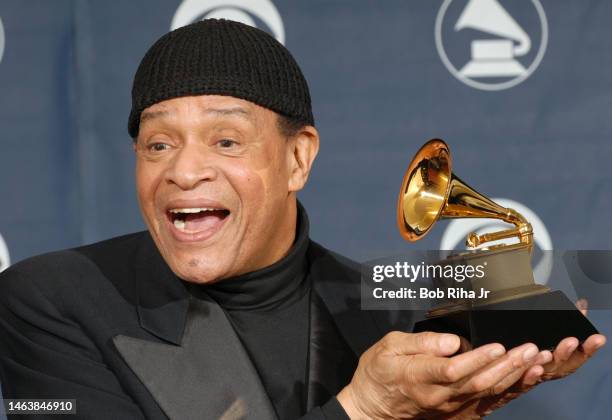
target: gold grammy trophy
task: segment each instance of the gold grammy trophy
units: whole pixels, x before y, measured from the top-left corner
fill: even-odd
[[[531,267],[531,255],[533,247],[533,231],[529,222],[515,210],[502,207],[470,187],[453,174],[451,156],[447,144],[439,139],[433,139],[422,146],[411,162],[404,176],[398,200],[397,211],[398,227],[403,238],[409,241],[417,241],[427,234],[439,219],[454,218],[496,218],[513,225],[510,229],[483,234],[469,233],[465,244],[472,249],[487,243],[509,238],[517,238],[516,243],[491,245],[469,252],[461,252],[440,261],[441,266],[462,264],[474,266],[485,263],[487,273],[481,278],[473,278],[461,287],[476,290],[484,289],[490,292],[487,298],[471,299],[447,299],[430,310],[425,320],[415,323],[414,332],[427,331],[455,333],[466,338],[474,347],[492,342],[499,342],[510,348],[531,341],[543,349],[553,349],[563,338],[573,336],[581,342],[597,331],[589,321],[561,291],[552,291],[547,287],[535,283]],[[452,280],[443,286],[451,287]]]

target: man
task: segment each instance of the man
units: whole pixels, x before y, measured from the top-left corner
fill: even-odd
[[[78,418],[147,419],[279,419],[462,418],[476,418],[503,404],[541,380],[562,376],[574,370],[604,344],[604,336],[591,336],[578,351],[577,339],[567,338],[552,354],[529,343],[508,351],[496,343],[460,353],[460,337],[448,334],[390,332],[381,315],[359,310],[359,270],[354,264],[309,240],[307,215],[295,195],[305,185],[319,147],[306,80],[288,51],[263,31],[231,21],[207,20],[174,31],[157,40],[144,57],[135,76],[128,130],[134,141],[139,205],[149,231],[29,259],[2,273],[0,301],[0,378],[6,398],[76,398]]]

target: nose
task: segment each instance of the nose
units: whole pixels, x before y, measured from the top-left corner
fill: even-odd
[[[217,170],[215,167],[212,154],[206,151],[204,145],[198,144],[187,144],[176,152],[168,169],[165,176],[166,182],[174,184],[184,190],[191,190],[196,188],[200,183],[214,181],[217,177]]]

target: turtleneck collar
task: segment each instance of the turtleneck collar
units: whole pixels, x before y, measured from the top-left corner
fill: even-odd
[[[262,269],[222,280],[210,285],[198,285],[191,283],[187,284],[188,288],[195,297],[200,293],[205,293],[214,300],[223,308],[228,311],[241,310],[262,310],[277,309],[291,304],[309,290],[305,282],[307,270],[306,252],[308,248],[309,240],[308,234],[309,224],[305,210],[298,201],[297,210],[296,237],[294,243],[286,256],[275,263]]]

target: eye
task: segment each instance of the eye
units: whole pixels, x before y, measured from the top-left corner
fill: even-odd
[[[148,146],[148,150],[152,152],[160,152],[169,149],[170,147],[168,144],[164,143],[157,142],[149,145]]]
[[[220,139],[217,144],[221,148],[231,148],[239,144],[235,141],[231,139]]]

